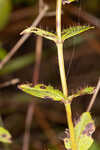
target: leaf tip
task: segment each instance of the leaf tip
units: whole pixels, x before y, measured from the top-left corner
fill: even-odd
[[[24,85],[26,84],[20,84],[16,87],[18,87],[18,89],[22,90],[25,86]]]
[[[20,35],[26,34],[31,32],[31,27],[30,27],[26,29],[21,32]]]
[[[5,143],[10,143],[8,144],[12,143],[12,137],[8,130],[4,129],[6,128],[0,127],[0,142]]]

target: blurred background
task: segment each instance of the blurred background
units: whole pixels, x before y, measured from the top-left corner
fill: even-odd
[[[21,83],[26,83],[33,82],[34,84],[41,83],[54,86],[56,88],[61,89],[61,87],[57,57],[56,45],[53,42],[43,38],[38,37],[33,34],[27,36],[19,35],[22,31],[33,24],[34,25],[41,28],[52,32],[56,31],[55,11],[56,7],[56,0],[10,0],[0,0],[0,116],[5,128],[9,130],[12,135],[13,144],[9,145],[5,145],[1,144],[0,149],[10,150],[31,150],[64,149],[63,142],[63,134],[66,127],[66,116],[63,104],[61,103],[53,102],[49,100],[38,99],[30,96],[24,93],[17,88],[17,85]],[[62,29],[75,25],[90,25],[96,27],[91,30],[79,35],[69,39],[64,43],[64,54],[66,74],[68,82],[69,93],[74,93],[79,89],[88,86],[96,86],[97,83],[100,76],[100,6],[100,0],[79,0],[69,5],[63,5],[62,16]],[[96,131],[94,134],[95,142],[90,150],[100,150],[100,93],[99,93],[92,108],[91,113],[92,114],[96,124]],[[82,112],[86,111],[91,98],[90,94],[89,96],[82,96],[78,98],[73,102],[72,107],[74,121],[79,117]]]

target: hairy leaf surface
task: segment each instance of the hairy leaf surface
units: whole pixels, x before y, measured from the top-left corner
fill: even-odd
[[[93,28],[95,27],[85,26],[74,26],[63,30],[62,33],[62,39],[63,41],[69,38],[81,33]]]
[[[23,85],[19,85],[19,88],[23,91],[31,95],[42,98],[46,99],[50,99],[56,101],[60,101],[65,99],[65,98],[62,92],[56,89],[55,89],[51,86],[47,86],[43,84],[39,84],[35,86],[34,86],[30,84],[21,84]]]
[[[75,132],[75,138],[77,146],[77,150],[88,150],[91,146],[93,144],[93,140],[92,135],[95,130],[95,127],[94,122],[89,112],[84,112],[86,113],[83,113],[81,117],[77,120],[74,130]],[[71,146],[70,137],[66,136],[66,138],[64,140],[65,148],[67,149],[71,149]]]
[[[84,88],[80,90],[76,91],[78,92],[74,94],[69,96],[69,98],[68,96],[69,100],[73,100],[73,98],[77,98],[76,97],[88,94],[93,94],[95,90],[95,87],[88,87]]]

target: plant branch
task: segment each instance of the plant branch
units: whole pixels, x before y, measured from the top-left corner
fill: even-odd
[[[58,40],[56,44],[57,45],[58,55],[58,60],[60,73],[61,83],[62,84],[63,94],[67,97],[68,95],[68,91],[66,79],[64,64],[63,49],[63,44],[61,36],[61,12],[62,4],[62,0],[57,0],[56,13],[56,30],[58,38]],[[68,125],[70,134],[70,138],[72,150],[76,150],[76,145],[74,133],[74,128],[72,120],[71,104],[66,102],[65,101],[66,116],[67,114]]]
[[[5,83],[0,83],[0,88],[8,87],[8,86],[17,84],[17,82],[18,84],[20,80],[17,78],[13,78],[15,79],[11,79],[10,81],[3,82]]]
[[[91,109],[96,99],[98,93],[100,89],[100,77],[97,84],[97,86],[93,95],[90,101],[89,105],[87,109],[87,111],[88,113]]]
[[[10,51],[7,56],[3,59],[4,60],[0,62],[0,69],[2,69],[4,65],[8,62],[17,51],[21,46],[28,38],[31,34],[32,33],[28,33],[28,34],[23,35],[20,39]],[[31,26],[35,26],[33,27],[37,26],[42,19],[45,15],[48,9],[48,7],[49,6],[45,5],[42,11],[35,20],[32,24]]]
[[[32,101],[29,105],[27,112],[26,120],[25,129],[25,133],[23,143],[23,150],[28,150],[29,148],[30,134],[30,129],[32,121],[32,118],[34,114],[34,109],[35,105]],[[38,83],[39,75],[40,64],[41,60],[42,48],[42,37],[37,37],[36,48],[36,62],[34,72],[33,80],[34,84],[37,84]],[[40,14],[42,13],[43,1],[39,0],[39,14]],[[39,55],[39,59],[38,57]]]

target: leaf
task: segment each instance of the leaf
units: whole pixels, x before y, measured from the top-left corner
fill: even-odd
[[[11,134],[7,131],[9,130],[7,130],[2,127],[0,127],[0,142],[7,143],[11,143],[12,142],[11,139]]]
[[[63,41],[69,38],[81,33],[90,29],[94,28],[95,27],[85,26],[74,26],[63,30],[62,33],[62,39]]]
[[[10,74],[17,71],[18,70],[23,68],[24,67],[25,67],[34,62],[35,58],[34,54],[30,53],[28,54],[26,54],[22,56],[17,57],[9,61],[9,63],[3,67],[0,71],[0,75],[2,75],[7,74],[5,75]]]
[[[5,57],[7,53],[5,49],[1,47],[0,48],[0,60],[1,60]]]
[[[2,30],[8,22],[9,16],[10,18],[11,8],[11,1],[9,0],[0,0],[0,30]]]
[[[74,129],[75,133],[75,138],[77,146],[77,150],[88,150],[91,146],[93,144],[93,140],[92,135],[95,130],[95,128],[94,121],[93,121],[91,116],[89,112],[85,112],[85,114],[84,112],[78,120],[76,124]],[[66,136],[66,138],[64,140],[65,148],[67,149],[71,149],[71,146],[70,137]]]
[[[90,149],[88,150],[100,150],[100,143],[98,146],[98,142],[97,144],[95,140],[94,142]]]
[[[31,84],[21,84],[23,85],[19,85],[18,88],[27,93],[34,96],[46,99],[48,99],[56,101],[60,101],[65,99],[65,98],[61,91],[58,90],[53,88],[52,86],[47,86],[43,84],[39,84],[35,86],[34,86]]]
[[[91,137],[84,135],[85,136],[81,136],[78,144],[78,150],[87,150],[91,147],[93,143],[93,139]]]
[[[31,27],[26,29],[20,34],[30,33],[31,32],[43,37],[48,39],[51,40],[55,41],[55,43],[57,39],[57,35],[52,33],[45,30],[40,29],[35,27]]]
[[[52,86],[48,86],[41,84],[37,84],[39,85],[34,86],[31,84],[21,84],[23,85],[19,85],[18,87],[25,92],[31,95],[42,98],[47,99],[51,99],[57,101],[61,101],[65,102],[63,100],[67,101],[66,100],[71,102],[73,98],[77,97],[81,95],[88,94],[92,94],[94,90],[94,87],[88,87],[84,89],[78,91],[77,93],[67,97],[64,96],[62,92],[56,89],[55,90]],[[43,89],[41,89],[42,86],[46,87]]]
[[[86,113],[83,113],[79,120],[78,119],[77,123],[75,127],[75,131],[76,139],[77,141],[80,137],[80,135],[85,135],[86,133],[87,136],[91,136],[91,135],[95,130],[95,128],[94,121],[93,121],[89,112],[84,112]]]
[[[73,100],[73,98],[77,98],[76,97],[88,94],[93,94],[95,90],[95,87],[87,87],[83,89],[76,91],[78,92],[68,97],[69,100]]]
[[[78,143],[78,150],[88,150],[91,146],[93,143],[92,135],[95,130],[95,127],[94,122],[89,112],[85,112],[85,114],[84,112],[78,121],[75,127],[75,133],[76,143]]]

